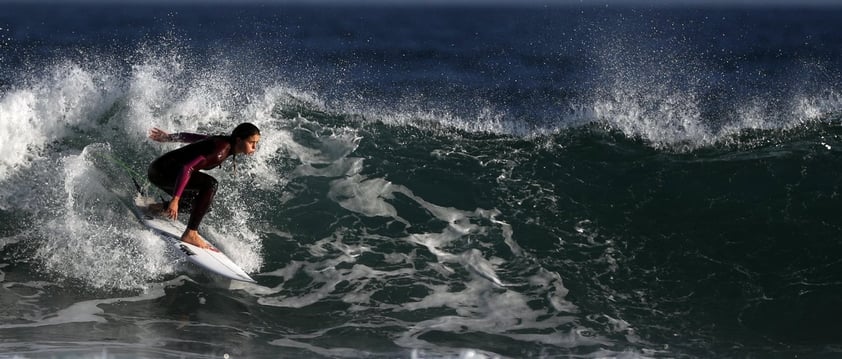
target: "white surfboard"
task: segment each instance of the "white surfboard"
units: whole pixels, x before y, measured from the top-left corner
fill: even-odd
[[[166,239],[169,244],[176,247],[189,261],[206,270],[229,279],[246,282],[257,283],[247,273],[222,252],[211,244],[212,248],[205,249],[180,241],[181,235],[186,228],[185,224],[165,218],[149,215],[148,206],[156,202],[153,199],[137,195],[134,200],[135,207],[133,211],[138,218],[140,222]]]

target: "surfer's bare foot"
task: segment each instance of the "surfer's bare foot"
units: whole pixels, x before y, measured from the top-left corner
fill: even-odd
[[[191,244],[200,248],[209,249],[213,249],[213,247],[206,241],[199,236],[197,231],[188,229],[184,233],[181,238],[181,241]]]

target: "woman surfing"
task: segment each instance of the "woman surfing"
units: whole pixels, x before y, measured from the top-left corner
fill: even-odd
[[[151,163],[148,169],[148,178],[150,182],[172,196],[171,201],[149,206],[153,210],[160,211],[173,220],[177,219],[179,207],[191,207],[187,227],[180,240],[202,248],[213,249],[211,245],[199,236],[198,228],[204,216],[208,212],[217,188],[217,179],[199,170],[210,170],[220,165],[232,154],[235,158],[234,164],[236,169],[236,154],[250,155],[255,152],[260,138],[259,128],[250,123],[242,123],[235,128],[229,136],[212,136],[185,132],[170,134],[158,128],[152,128],[149,133],[149,138],[158,142],[181,142],[189,144],[160,156]]]

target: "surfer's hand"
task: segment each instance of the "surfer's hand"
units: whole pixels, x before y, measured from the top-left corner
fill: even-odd
[[[177,219],[178,213],[178,204],[179,198],[175,197],[170,202],[166,210],[166,214],[168,218],[175,220]]]
[[[155,141],[160,142],[170,142],[171,140],[171,135],[166,132],[158,128],[152,128],[149,132],[149,138]]]

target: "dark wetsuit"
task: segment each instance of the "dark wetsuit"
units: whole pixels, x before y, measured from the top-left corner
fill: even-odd
[[[148,169],[148,180],[172,196],[177,196],[181,198],[179,205],[183,209],[182,203],[188,206],[192,204],[192,209],[187,229],[197,230],[202,219],[209,209],[217,188],[217,181],[211,176],[199,171],[212,169],[220,165],[234,151],[230,136],[210,136],[188,133],[171,134],[173,141],[192,143],[167,153],[156,159],[151,163]]]

